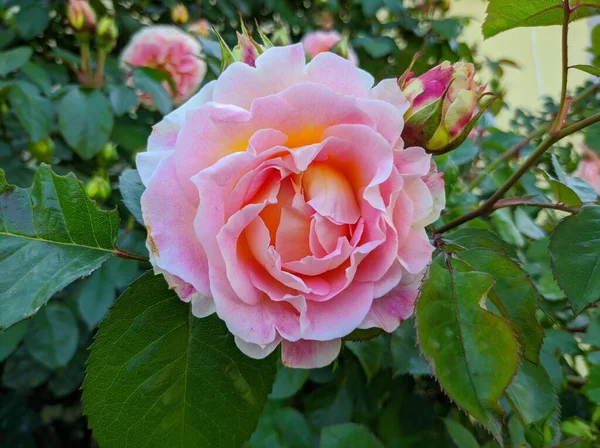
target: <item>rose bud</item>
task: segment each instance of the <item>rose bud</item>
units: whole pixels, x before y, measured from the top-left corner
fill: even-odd
[[[115,47],[118,36],[118,29],[113,19],[107,16],[102,17],[98,24],[96,31],[96,37],[99,48],[110,49]]]
[[[67,10],[67,16],[69,23],[74,30],[80,32],[89,32],[94,31],[96,24],[96,16],[93,9],[86,0],[70,0]]]
[[[116,145],[111,142],[107,142],[104,146],[100,152],[97,156],[98,165],[104,167],[110,166],[118,160],[119,156]]]
[[[171,10],[171,18],[174,24],[186,24],[189,19],[189,14],[188,10],[184,4],[176,4]]]
[[[34,143],[33,142],[29,144],[29,150],[33,157],[40,163],[51,163],[53,155],[55,150],[55,146],[51,138],[47,137]]]
[[[104,203],[110,198],[112,190],[110,184],[107,179],[101,176],[97,175],[90,179],[85,186],[86,195],[99,203]]]
[[[472,64],[459,62],[452,65],[446,61],[418,77],[414,77],[412,73],[401,76],[399,83],[401,88],[411,105],[405,116],[406,123],[402,136],[407,146],[420,146],[431,152],[444,153],[456,148],[464,141],[481,116],[493,101],[489,102],[477,112],[478,101],[483,95],[484,86],[478,85],[474,79],[474,68]]]
[[[255,68],[255,62],[258,56],[264,52],[268,48],[273,46],[266,36],[262,33],[258,27],[259,33],[263,42],[263,45],[258,44],[254,39],[243,21],[242,22],[242,33],[237,32],[238,43],[231,51],[219,33],[215,32],[221,47],[222,57],[222,68],[223,70],[234,62],[241,62]]]
[[[188,26],[187,31],[190,33],[198,34],[200,36],[204,38],[208,38],[210,34],[211,27],[209,22],[205,19],[201,19],[193,23]]]

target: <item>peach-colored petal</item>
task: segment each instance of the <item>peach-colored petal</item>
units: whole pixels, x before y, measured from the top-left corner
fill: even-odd
[[[282,346],[282,364],[291,368],[308,369],[325,367],[334,361],[338,355],[341,348],[341,338],[328,341],[324,341],[300,340],[296,342],[283,341]]]
[[[406,270],[412,274],[417,274],[424,270],[426,266],[430,263],[434,247],[430,244],[424,229],[421,230],[411,229],[404,243],[399,249],[398,254],[400,262]]]

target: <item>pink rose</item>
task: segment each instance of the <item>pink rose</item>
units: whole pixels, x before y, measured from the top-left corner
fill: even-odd
[[[306,34],[302,41],[302,44],[307,54],[312,58],[316,57],[318,54],[330,51],[343,37],[336,31],[318,31]],[[358,66],[359,61],[357,56],[353,49],[349,46],[347,58],[355,65]]]
[[[148,232],[148,245],[155,271],[164,273],[167,281],[183,300],[191,303],[193,315],[203,317],[215,312],[227,325],[241,351],[254,358],[266,357],[281,343],[283,364],[307,369],[326,365],[337,357],[342,338],[357,328],[378,327],[390,332],[412,313],[420,283],[433,250],[424,228],[438,218],[445,201],[442,178],[422,147],[405,148],[400,136],[408,104],[394,79],[387,79],[373,87],[373,77],[333,53],[320,53],[307,65],[302,45],[269,48],[256,59],[256,68],[236,61],[191,99],[153,128],[146,152],[137,155],[137,165],[146,190],[142,197],[142,209]]]
[[[584,157],[579,164],[577,169],[573,175],[582,179],[589,184],[600,194],[600,157],[593,151],[586,147],[584,153]]]
[[[178,105],[184,102],[198,90],[206,73],[206,64],[200,57],[201,47],[199,41],[175,26],[154,26],[144,27],[134,35],[121,56],[121,65],[128,71],[135,67],[150,67],[166,72],[172,79],[176,88],[175,93],[166,81],[162,84],[170,94],[174,104]],[[147,105],[152,105],[152,100],[149,95],[141,95],[140,100]]]
[[[67,9],[67,18],[72,28],[76,31],[87,32],[94,31],[96,24],[96,15],[93,9],[86,0],[70,0]]]

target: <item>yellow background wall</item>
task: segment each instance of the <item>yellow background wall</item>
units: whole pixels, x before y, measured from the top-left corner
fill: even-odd
[[[538,110],[541,96],[546,95],[558,98],[560,91],[561,67],[561,26],[529,28],[517,28],[501,34],[484,41],[481,32],[481,26],[484,18],[487,1],[477,0],[451,0],[451,16],[466,16],[472,19],[463,34],[462,39],[469,44],[477,44],[479,53],[493,59],[507,58],[516,62],[520,68],[505,67],[504,85],[507,91],[506,100],[511,108],[520,107]],[[569,43],[570,65],[589,63],[589,57],[586,51],[589,45],[591,27],[587,20],[579,20],[570,26]],[[590,76],[577,70],[569,70],[569,87],[575,87],[582,84]],[[497,118],[496,126],[506,129],[512,113],[505,110]],[[481,81],[485,82],[486,75],[484,71],[481,75]]]

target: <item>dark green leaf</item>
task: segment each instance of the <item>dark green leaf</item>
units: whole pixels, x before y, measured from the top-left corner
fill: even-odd
[[[353,407],[353,402],[347,387],[344,385],[340,386],[330,382],[327,386],[316,389],[307,396],[305,400],[305,404],[306,414],[312,426],[316,428],[320,428],[331,425],[350,422],[352,417]],[[313,377],[311,374],[311,381]]]
[[[71,360],[66,366],[55,370],[48,383],[49,388],[55,397],[64,397],[74,392],[80,387],[85,375],[85,364],[88,357],[88,352],[87,347],[82,348],[81,345]]]
[[[27,62],[21,67],[21,71],[32,81],[37,85],[38,85],[45,95],[50,95],[52,88],[52,81],[46,70],[39,65],[35,64],[31,62]]]
[[[570,67],[570,68],[574,68],[576,69],[592,75],[598,77],[600,76],[600,67],[597,67],[589,65],[582,64],[578,64]]]
[[[8,358],[4,364],[2,375],[2,385],[7,388],[14,389],[32,389],[42,384],[49,378],[51,371],[34,359],[22,345]]]
[[[458,257],[478,271],[489,274],[495,281],[492,293],[489,297],[503,317],[511,323],[522,347],[524,356],[531,361],[537,363],[544,336],[543,330],[536,318],[537,303],[539,296],[535,287],[523,269],[516,263],[498,252],[486,249],[471,249],[459,253]]]
[[[280,407],[272,402],[268,402],[265,407],[261,416],[257,427],[248,443],[243,446],[247,448],[283,447],[288,448],[308,448],[312,447],[312,435],[311,430],[306,420],[302,414],[296,410],[288,407]]]
[[[285,399],[294,396],[302,387],[310,374],[310,369],[296,369],[288,368],[282,365],[279,365],[277,373],[271,394],[269,396],[270,399]]]
[[[563,0],[490,0],[487,9],[487,15],[483,25],[483,34],[485,38],[489,38],[495,35],[513,28],[520,27],[533,27],[540,26],[559,25],[563,23],[563,10],[562,8]],[[570,19],[572,21],[581,18],[589,16],[594,14],[593,9],[581,7],[574,11]],[[600,5],[600,0],[590,0],[585,2],[591,4]]]
[[[588,379],[588,383],[584,386],[583,390],[589,399],[597,405],[600,406],[600,364],[591,367]]]
[[[514,411],[518,413],[526,425],[545,419],[558,408],[558,397],[547,373],[542,364],[537,365],[531,362],[524,360],[521,365],[517,374],[507,390],[507,395],[510,399],[511,407],[515,405]]]
[[[446,243],[458,248],[469,249],[475,249],[486,248],[497,251],[504,254],[514,260],[519,260],[515,252],[510,245],[509,245],[495,234],[486,229],[470,228],[464,228],[450,233],[443,239]]]
[[[72,174],[63,177],[53,173],[48,166],[43,165],[37,170],[32,188],[24,189],[8,185],[2,170],[0,170],[0,208],[3,212],[0,216],[0,270],[3,274],[0,280],[0,328],[5,328],[33,314],[54,294],[78,278],[89,274],[113,253],[119,221],[117,211],[101,211],[86,195],[82,183]]]
[[[113,127],[113,115],[110,103],[103,93],[97,90],[88,91],[80,88],[73,88],[63,97],[58,106],[59,129],[69,146],[84,159],[90,159],[100,151],[108,141]]]
[[[137,170],[127,169],[121,175],[119,179],[119,188],[123,197],[123,201],[128,209],[139,223],[143,225],[143,219],[141,207],[141,197],[145,189]]]
[[[100,325],[88,363],[83,399],[89,424],[98,443],[105,448],[126,446],[227,447],[239,447],[253,432],[275,376],[275,364],[273,355],[261,361],[250,359],[240,352],[223,322],[215,314],[202,320],[191,316],[191,307],[181,302],[162,277],[147,273],[136,281],[117,301]]]
[[[25,336],[29,325],[29,321],[24,320],[4,330],[0,330],[0,362],[4,361],[18,346]]]
[[[390,345],[394,375],[410,374],[415,375],[431,375],[431,370],[421,355],[416,342],[416,331],[414,325],[414,317],[402,322],[399,327],[392,335]]]
[[[0,76],[3,77],[22,66],[31,58],[33,52],[30,47],[19,47],[6,51],[0,52]]]
[[[73,314],[67,306],[57,303],[50,303],[41,309],[32,320],[30,329],[25,339],[25,346],[30,354],[39,362],[48,368],[52,370],[66,365],[72,358],[77,348],[79,337],[79,331],[77,322]]]
[[[448,161],[457,166],[461,166],[466,164],[472,161],[477,154],[479,150],[473,143],[470,139],[466,139],[458,148],[451,152],[447,154]]]
[[[121,84],[119,85],[110,85],[108,88],[109,98],[115,115],[120,116],[132,110],[137,104],[138,100],[135,91],[131,87]]]
[[[52,104],[49,100],[38,95],[29,94],[20,87],[15,85],[10,88],[9,97],[12,105],[21,123],[30,135],[31,141],[36,142],[48,136],[52,130],[54,119],[54,110]]]
[[[366,426],[355,423],[347,423],[323,428],[321,432],[320,443],[320,448],[383,448],[383,444],[378,440],[376,436],[372,434]]]
[[[518,345],[508,324],[501,318],[480,307],[480,302],[488,294],[494,283],[492,277],[481,272],[452,273],[433,262],[423,286],[416,308],[418,340],[422,351],[431,364],[435,375],[444,389],[455,402],[482,423],[497,439],[501,439],[501,420],[504,412],[498,401],[517,370],[518,362]]]
[[[370,382],[374,375],[381,369],[384,357],[385,345],[385,340],[381,336],[365,341],[346,341],[345,344],[352,353],[357,357],[365,372],[368,381]]]
[[[453,441],[457,447],[462,448],[479,448],[479,445],[476,439],[470,431],[458,422],[449,418],[444,418],[443,420],[447,430]]]
[[[159,70],[146,67],[139,67],[134,69],[133,74],[136,88],[151,95],[155,106],[161,114],[165,115],[172,111],[172,103],[169,94],[163,85],[163,82],[170,79],[165,73]]]
[[[18,33],[23,39],[28,40],[32,39],[43,32],[49,24],[49,18],[50,8],[48,2],[30,1],[22,0],[19,10],[14,19],[16,28]]]
[[[600,299],[600,206],[585,206],[580,212],[565,219],[557,226],[551,237],[550,248],[553,273],[560,286],[564,290],[575,313],[579,313],[585,308]]]
[[[86,280],[79,293],[77,300],[78,311],[80,316],[90,329],[94,328],[102,319],[106,314],[109,308],[115,300],[118,289],[126,286],[138,276],[138,267],[135,262],[128,260],[113,258],[107,261],[102,267],[95,272]]]

